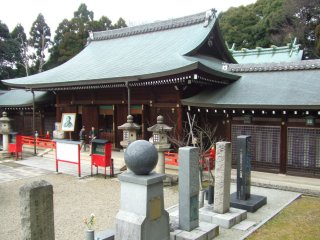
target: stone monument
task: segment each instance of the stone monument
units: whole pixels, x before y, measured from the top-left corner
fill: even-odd
[[[217,142],[216,145],[215,177],[214,196],[214,201],[213,205],[208,205],[200,209],[200,220],[208,222],[217,224],[224,228],[230,228],[236,224],[247,218],[247,213],[245,210],[230,208],[230,194],[231,172],[231,142]]]
[[[232,207],[238,208],[246,210],[250,212],[254,212],[261,207],[267,203],[267,197],[251,194],[251,152],[250,146],[251,136],[242,135],[237,137],[237,156],[236,154],[237,160],[237,191],[231,195],[231,200],[230,202]]]
[[[11,130],[11,128],[10,121],[12,120],[7,117],[7,112],[3,112],[2,115],[2,117],[0,119],[0,134],[2,134],[3,141],[2,139],[3,147],[3,151],[8,151],[9,139],[9,134]]]
[[[52,185],[47,182],[43,180],[41,181],[36,181],[25,185],[20,188],[20,211],[21,217],[22,235],[22,239],[35,240],[45,239],[48,240],[55,240],[54,223],[53,198],[53,189]]]
[[[170,239],[185,240],[189,240],[212,239],[219,234],[219,226],[215,224],[203,222],[199,221],[199,183],[199,149],[195,147],[183,147],[179,149],[179,160],[180,158],[179,167],[179,206],[174,206],[169,209],[171,222],[171,226]]]
[[[168,132],[172,131],[172,127],[167,126],[169,125],[163,124],[164,120],[163,116],[159,115],[157,118],[157,124],[156,124],[152,126],[147,129],[148,131],[152,132],[152,142],[153,144],[156,148],[158,152],[158,163],[156,167],[156,172],[159,173],[165,173],[165,159],[164,152],[169,150],[170,146],[170,143],[168,142],[168,138],[167,136]]]
[[[121,192],[120,209],[116,217],[116,221],[115,240],[165,240],[169,239],[169,215],[164,209],[163,182],[165,175],[152,172],[157,163],[157,151],[153,145],[147,141],[143,140],[138,140],[131,143],[127,148],[124,156],[127,167],[132,171],[126,172],[118,176],[121,183]]]
[[[214,202],[213,209],[214,207],[214,212],[222,214],[229,212],[230,204],[230,193],[231,171],[231,144],[227,142],[218,142],[216,145],[216,152],[215,175]]]
[[[181,230],[190,231],[198,227],[199,225],[199,204],[198,200],[199,196],[199,162],[198,164],[199,149],[195,147],[183,147],[179,149],[179,159],[184,159],[179,164],[179,227]]]

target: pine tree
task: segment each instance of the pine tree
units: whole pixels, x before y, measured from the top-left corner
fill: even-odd
[[[0,80],[3,79],[13,78],[15,76],[15,72],[13,68],[17,59],[19,55],[19,50],[18,52],[19,47],[17,42],[11,37],[9,30],[6,24],[5,24],[0,21]],[[0,82],[0,88],[3,88],[3,86]]]
[[[29,61],[31,57],[29,51],[29,44],[23,26],[20,24],[18,24],[11,33],[11,37],[18,43],[19,47],[19,55],[16,62],[17,67],[18,71],[17,75],[20,76],[28,76],[29,74]],[[24,70],[25,74],[19,74],[19,69],[21,66]]]
[[[40,13],[35,21],[32,25],[30,32],[30,41],[29,39],[30,44],[35,50],[36,53],[35,58],[36,64],[38,67],[38,72],[42,72],[43,71],[43,67],[45,63],[45,57],[46,50],[48,50],[51,44],[51,39],[50,41],[51,34],[49,26],[46,23],[44,18],[42,14]]]

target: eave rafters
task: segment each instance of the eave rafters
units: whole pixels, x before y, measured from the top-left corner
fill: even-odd
[[[59,91],[82,90],[92,90],[99,89],[116,88],[135,87],[157,86],[166,85],[188,85],[192,84],[209,86],[207,85],[214,85],[218,84],[225,85],[229,84],[231,82],[229,80],[220,78],[216,78],[213,76],[209,77],[201,74],[190,73],[177,76],[172,76],[164,78],[144,80],[134,81],[129,81],[126,86],[126,82],[105,84],[101,84],[76,86],[49,87],[36,88],[37,90],[46,91]]]

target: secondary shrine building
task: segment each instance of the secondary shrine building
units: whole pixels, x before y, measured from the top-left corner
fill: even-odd
[[[56,121],[60,122],[63,113],[76,113],[76,130],[72,137],[77,139],[81,126],[85,125],[88,130],[92,126],[100,130],[100,138],[109,138],[118,148],[122,137],[122,132],[116,128],[126,122],[126,118],[129,113],[134,116],[134,121],[142,126],[139,138],[148,139],[151,134],[146,129],[156,123],[156,117],[160,114],[164,116],[166,124],[174,127],[176,133],[182,133],[184,124],[187,120],[187,113],[196,114],[198,119],[204,119],[213,127],[217,126],[216,138],[231,141],[236,150],[236,136],[243,134],[252,135],[252,167],[257,170],[320,176],[320,98],[318,91],[320,84],[320,60],[289,63],[247,64],[237,64],[227,48],[220,33],[216,14],[213,10],[195,15],[132,27],[92,33],[84,50],[67,62],[51,70],[23,78],[2,81],[11,88],[20,88],[38,91],[46,91],[54,93],[56,97],[55,108]]]

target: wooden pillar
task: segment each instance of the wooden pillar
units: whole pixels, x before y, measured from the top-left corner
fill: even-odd
[[[177,136],[182,136],[183,132],[183,109],[180,104],[176,109],[177,115],[177,130],[176,132]]]
[[[225,124],[225,131],[226,141],[230,141],[231,143],[231,125],[232,123],[231,118],[224,117],[226,118],[224,118]]]
[[[280,173],[286,173],[287,163],[287,120],[286,118],[282,118],[281,123],[281,138],[280,136],[281,141],[280,146]]]

